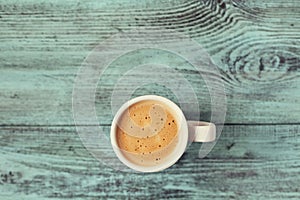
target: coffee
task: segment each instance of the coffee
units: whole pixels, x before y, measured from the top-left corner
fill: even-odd
[[[144,100],[131,105],[121,116],[118,122],[116,136],[118,146],[126,157],[133,162],[140,165],[151,166],[161,162],[167,158],[175,148],[178,140],[178,131],[179,129],[176,115],[174,113],[169,107],[160,101],[150,100]]]

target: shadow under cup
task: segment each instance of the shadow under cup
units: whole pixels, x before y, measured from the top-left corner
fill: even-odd
[[[114,151],[120,160],[127,166],[135,170],[143,172],[153,172],[162,170],[171,166],[181,157],[184,152],[187,145],[188,137],[188,129],[186,120],[180,108],[173,102],[163,97],[152,95],[147,95],[132,99],[122,106],[117,113],[113,121],[111,129],[111,140]]]

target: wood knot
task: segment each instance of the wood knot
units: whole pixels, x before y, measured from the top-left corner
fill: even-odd
[[[300,57],[292,52],[284,49],[268,48],[261,49],[257,48],[253,49],[253,48],[248,47],[248,49],[243,49],[241,48],[239,52],[233,52],[236,53],[244,52],[240,55],[234,56],[232,53],[232,58],[229,62],[229,70],[230,74],[233,78],[239,82],[252,84],[255,83],[271,83],[278,80],[282,80],[287,78],[290,79],[294,74],[290,72],[300,70],[300,66],[299,65],[300,61]]]
[[[226,145],[227,150],[229,151],[235,144],[234,142],[228,145]]]
[[[226,8],[226,4],[224,0],[216,0],[218,1],[212,0],[206,0],[202,2],[212,10],[225,10]]]
[[[10,171],[7,173],[1,173],[0,176],[0,183],[11,184],[15,184],[19,178],[20,179],[22,176],[23,175],[19,172],[14,172]]]
[[[226,4],[223,0],[219,0],[217,1],[220,8],[222,9],[226,9]]]
[[[15,99],[15,98],[19,98],[18,94],[14,94],[10,96],[10,98]]]

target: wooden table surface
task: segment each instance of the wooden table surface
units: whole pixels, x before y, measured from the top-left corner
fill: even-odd
[[[151,0],[147,1],[127,0],[107,1],[85,0],[48,1],[42,0],[0,0],[0,177],[0,199],[130,199],[300,199],[300,0],[272,0],[268,1],[250,0],[217,0]],[[139,174],[119,172],[106,166],[94,158],[83,145],[77,133],[72,113],[72,91],[77,72],[83,61],[95,46],[116,33],[128,31],[137,27],[154,27],[182,33],[197,41],[210,55],[220,72],[220,78],[224,83],[227,100],[227,114],[222,134],[212,152],[204,159],[197,158],[201,144],[192,144],[179,162],[169,169],[159,173]],[[195,90],[200,103],[201,120],[210,120],[211,107],[204,81],[197,75],[197,71],[190,69],[177,58],[166,53],[153,50],[139,50],[128,57],[124,56],[110,66],[100,81],[96,93],[96,109],[103,126],[108,133],[112,117],[110,107],[110,96],[116,82],[128,66],[155,60],[178,67],[178,71],[185,75]],[[150,94],[154,93],[173,98],[173,92],[157,85],[146,85],[136,90],[135,95]]]

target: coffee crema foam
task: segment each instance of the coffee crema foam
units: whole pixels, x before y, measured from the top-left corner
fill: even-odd
[[[123,155],[132,162],[141,165],[148,166],[152,166],[161,162],[162,162],[171,154],[178,142],[178,123],[172,110],[166,105],[158,101],[150,100],[145,100],[134,104],[122,114],[118,123],[116,135],[118,147],[122,150]]]

